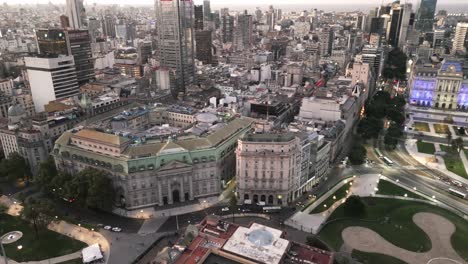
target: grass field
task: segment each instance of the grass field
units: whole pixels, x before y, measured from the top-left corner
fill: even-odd
[[[447,154],[443,157],[447,170],[448,170],[456,174],[465,178],[468,178],[468,176],[465,168],[462,161],[459,153],[451,148],[450,146],[440,145],[442,151],[446,152]]]
[[[449,129],[448,125],[442,124],[434,124],[434,129],[436,133],[441,134],[448,134],[449,130]]]
[[[397,258],[390,256],[382,254],[374,253],[369,253],[356,250],[352,250],[352,257],[356,259],[361,263],[366,264],[377,264],[375,263],[384,264],[409,264]]]
[[[0,230],[4,233],[12,231],[20,231],[23,233],[23,237],[15,243],[4,245],[8,257],[19,262],[43,260],[68,254],[73,253],[82,249],[87,246],[85,243],[46,229],[41,229],[39,232],[37,238],[33,227],[27,222],[19,218],[4,214],[0,214]],[[22,244],[22,249],[18,251],[17,247]]]
[[[343,198],[347,195],[346,191],[349,190],[350,186],[349,184],[344,184],[343,186],[339,188],[336,192],[332,194],[326,199],[312,210],[309,214],[317,214],[326,211],[332,205],[337,201]],[[332,198],[335,197],[336,199]]]
[[[419,132],[430,132],[429,124],[424,122],[414,122],[414,126],[413,124],[415,130]]]
[[[435,145],[432,143],[430,143],[419,141],[417,143],[418,152],[428,154],[434,154],[435,152]]]
[[[346,214],[342,206],[336,209],[328,220],[334,220],[325,225],[318,235],[319,238],[330,246],[334,250],[339,250],[343,242],[341,234],[342,230],[350,226],[360,226],[368,228],[378,233],[389,242],[402,248],[412,251],[426,251],[431,249],[431,242],[427,234],[420,229],[412,220],[413,215],[419,212],[427,212],[440,215],[453,222],[456,227],[456,232],[451,236],[452,246],[461,257],[468,261],[468,247],[466,247],[468,240],[468,223],[462,218],[447,210],[420,202],[381,198],[374,198],[369,197],[362,198],[366,205],[366,215],[360,219],[352,218]],[[363,263],[399,263],[397,262],[385,262],[380,260],[376,254],[370,254],[363,252],[358,252],[360,258],[364,259]]]
[[[404,197],[405,194],[407,194],[407,197],[411,198],[420,199],[425,199],[425,198],[421,196],[392,183],[386,180],[380,180],[378,185],[378,189],[377,194],[399,196]]]

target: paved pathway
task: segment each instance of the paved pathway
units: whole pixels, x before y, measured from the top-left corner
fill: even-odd
[[[56,232],[73,238],[81,241],[89,245],[99,243],[104,254],[105,259],[105,263],[107,263],[110,253],[110,248],[109,244],[104,236],[97,232],[91,231],[85,228],[81,227],[62,221],[56,221],[49,224],[48,229]],[[40,261],[36,261],[24,262],[21,264],[41,264],[60,263],[69,260],[80,258],[82,252],[80,251],[74,253],[58,257]],[[8,207],[7,213],[14,216],[18,216],[22,209],[22,205],[18,202],[13,200],[6,196],[0,196],[0,203]],[[17,264],[17,262],[9,259],[7,263]],[[0,264],[4,264],[3,259],[0,259]]]
[[[413,220],[429,237],[432,243],[432,248],[427,252],[420,253],[406,250],[390,243],[377,233],[367,228],[355,226],[346,228],[342,231],[342,236],[345,244],[357,250],[366,252],[377,253],[393,256],[409,263],[425,264],[426,263],[467,263],[456,253],[451,244],[451,237],[456,229],[452,222],[441,216],[430,213],[418,213],[413,216]],[[437,259],[442,259],[446,261],[436,262]]]
[[[318,199],[303,212],[299,211],[287,220],[285,222],[286,225],[303,231],[316,234],[319,230],[321,226],[332,212],[344,201],[342,200],[337,201],[327,210],[318,214],[310,214],[310,212],[324,201],[331,195],[332,195],[345,184],[349,184],[349,180],[344,180],[335,186],[325,194]],[[355,177],[349,195],[354,194],[361,196],[370,196],[374,195],[380,175],[378,174],[366,174]]]
[[[468,184],[468,180],[446,169],[445,163],[442,157],[438,156],[436,160],[434,160],[434,155],[426,154],[418,152],[417,147],[417,140],[413,139],[407,139],[405,146],[409,154],[420,163],[430,168],[438,171],[446,176],[456,180],[465,184]],[[464,157],[464,152],[461,157],[463,162],[467,169],[468,163],[465,156],[465,161],[463,161]],[[440,144],[434,143],[436,151],[440,151]]]

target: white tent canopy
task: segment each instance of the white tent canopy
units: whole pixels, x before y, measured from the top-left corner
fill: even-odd
[[[102,259],[103,257],[99,244],[94,244],[82,250],[83,263],[89,263],[98,260]]]

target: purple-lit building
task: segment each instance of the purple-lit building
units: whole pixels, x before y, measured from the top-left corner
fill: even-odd
[[[445,60],[441,63],[437,64],[419,62],[414,68],[410,81],[410,104],[425,107],[429,107],[454,110],[468,110],[468,65],[464,67],[463,62],[456,60]]]

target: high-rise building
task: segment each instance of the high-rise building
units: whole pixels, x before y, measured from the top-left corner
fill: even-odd
[[[457,24],[455,32],[453,44],[451,53],[454,55],[458,52],[466,52],[466,48],[468,47],[467,42],[468,23],[462,23],[462,22]]]
[[[416,28],[418,30],[422,32],[427,32],[432,31],[433,28],[435,11],[436,11],[437,0],[421,0],[421,1],[417,15]]]
[[[391,21],[390,22],[390,27],[387,28],[387,37],[388,43],[394,47],[401,47],[405,44],[410,23],[412,11],[412,4],[407,4],[401,5],[397,3],[394,3],[390,12]]]
[[[220,26],[221,28],[221,38],[223,43],[233,42],[234,34],[234,17],[228,14],[226,15],[221,16],[220,20],[221,24]]]
[[[156,12],[158,39],[158,53],[161,66],[169,68],[174,71],[173,82],[171,86],[171,91],[173,96],[179,96],[184,94],[187,86],[194,84],[195,80],[194,53],[194,43],[195,39],[194,32],[194,13],[192,1],[176,0],[156,0],[156,4],[155,8]]]
[[[201,61],[205,64],[211,64],[213,63],[212,50],[212,31],[210,30],[198,30],[200,31],[196,31],[195,35],[196,41],[196,56],[197,60]]]
[[[90,35],[88,30],[73,30],[51,29],[40,29],[36,31],[37,43],[39,54],[44,55],[72,55],[74,58],[74,64],[76,68],[77,81],[81,84],[87,83],[92,79],[94,79],[94,68],[91,47],[91,42]]]
[[[236,46],[238,50],[242,50],[250,48],[251,44],[252,44],[253,24],[253,18],[252,16],[247,14],[246,10],[245,13],[238,16],[237,20],[236,37]]]
[[[103,26],[102,24],[103,32],[104,36],[114,38],[116,37],[115,23],[116,25],[115,18],[111,15],[106,15],[102,20]]]
[[[204,0],[203,3],[203,8],[204,20],[207,21],[212,21],[212,17],[210,4],[210,0]]]
[[[381,75],[383,60],[383,52],[381,48],[373,46],[365,46],[362,50],[361,58],[360,62],[369,64],[373,71],[375,78],[377,78]]]
[[[66,7],[67,15],[69,19],[70,27],[74,29],[79,29],[83,27],[83,26],[87,26],[86,19],[86,14],[84,6],[82,0],[67,0],[66,3]]]
[[[25,62],[36,112],[41,112],[45,110],[44,106],[50,102],[59,99],[64,99],[79,95],[79,89],[75,66],[74,60],[73,56],[47,56],[45,57],[26,57]]]
[[[196,30],[203,30],[204,28],[204,21],[203,6],[201,5],[195,5],[194,8],[195,21],[194,28]]]
[[[332,50],[333,46],[333,42],[334,34],[333,30],[329,28],[323,28],[319,34],[319,39],[321,50],[321,55],[327,55],[325,54],[331,55]]]
[[[369,33],[374,34],[379,34],[379,35],[383,34],[384,25],[385,19],[381,17],[375,17],[371,19],[370,28],[370,29]]]

